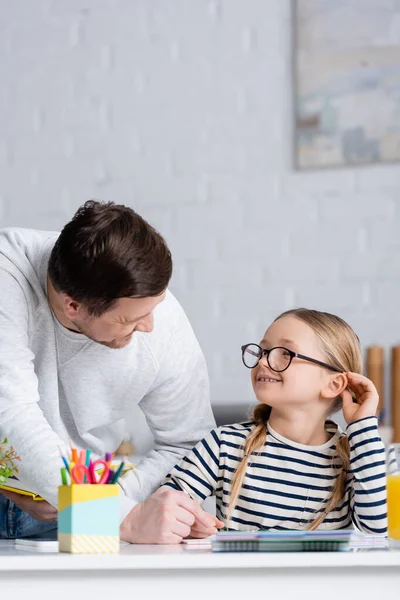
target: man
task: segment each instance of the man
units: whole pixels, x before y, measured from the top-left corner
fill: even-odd
[[[215,425],[210,404],[207,370],[201,350],[182,308],[167,288],[172,274],[171,255],[163,238],[143,219],[130,208],[116,204],[87,201],[59,234],[21,229],[4,229],[0,235],[0,437],[7,437],[22,459],[19,475],[23,487],[43,496],[45,502],[0,490],[0,537],[18,537],[46,532],[56,533],[57,488],[60,483],[61,452],[70,442],[99,456],[118,447],[125,432],[131,405],[139,404],[154,435],[154,448],[135,469],[121,478],[121,539],[141,543],[174,543],[190,534],[201,537],[215,531],[216,519],[203,511],[196,502],[182,492],[155,491],[171,467]]]

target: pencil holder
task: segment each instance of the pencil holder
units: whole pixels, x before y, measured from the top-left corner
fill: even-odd
[[[60,551],[78,554],[119,553],[120,500],[119,495],[120,487],[115,484],[104,485],[100,484],[74,484],[59,486],[58,491],[58,538]]]

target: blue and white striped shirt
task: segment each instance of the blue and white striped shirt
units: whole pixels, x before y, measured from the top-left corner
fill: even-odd
[[[243,455],[243,448],[247,436],[255,427],[255,423],[249,422],[226,425],[212,431],[172,470],[162,483],[175,489],[179,489],[175,482],[193,498],[200,502],[212,495],[216,495],[216,514],[229,528],[239,530],[304,530],[313,522],[329,500],[334,483],[341,469],[341,463],[336,454],[336,443],[343,435],[347,435],[350,447],[350,470],[347,476],[345,495],[339,505],[326,516],[319,529],[338,529],[356,527],[364,532],[386,534],[387,527],[385,447],[379,435],[376,417],[369,417],[348,425],[345,434],[336,423],[326,422],[326,430],[333,436],[325,444],[318,446],[309,446],[296,443],[280,435],[267,424],[267,437],[265,446],[250,456],[242,486],[228,524],[227,509],[230,497],[232,477]]]

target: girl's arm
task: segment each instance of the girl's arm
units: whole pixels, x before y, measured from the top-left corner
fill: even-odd
[[[200,502],[213,495],[218,485],[219,479],[220,430],[220,429],[213,430],[194,447],[190,453],[179,462],[165,478],[162,484],[176,490],[182,490],[188,493],[193,499],[197,499]]]
[[[350,447],[350,468],[348,485],[350,486],[350,506],[352,513],[352,519],[355,526],[366,533],[387,534],[386,468],[386,458],[384,445],[379,435],[377,418],[371,416],[351,423],[347,428],[347,434]]]

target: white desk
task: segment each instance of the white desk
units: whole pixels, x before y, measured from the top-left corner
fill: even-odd
[[[187,550],[180,546],[123,546],[119,555],[100,556],[90,555],[82,556],[17,550],[12,541],[0,541],[0,597],[15,600],[31,598],[41,600],[70,599],[111,600],[124,596],[129,600],[173,599],[230,600],[264,597],[273,600],[338,600],[343,599],[380,600],[400,597],[400,551],[373,550],[365,549],[350,553],[247,553],[213,554],[208,550]]]

